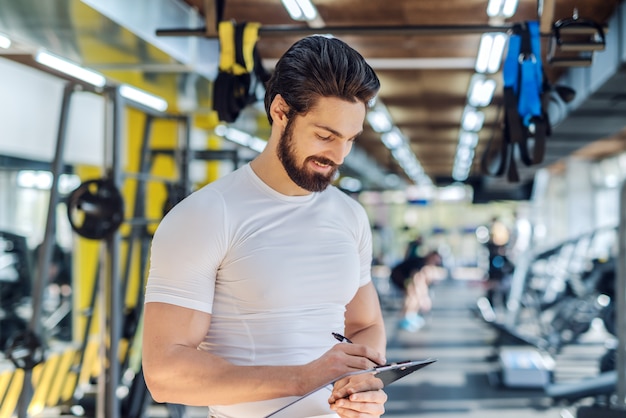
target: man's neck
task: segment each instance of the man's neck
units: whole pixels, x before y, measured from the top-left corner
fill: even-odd
[[[284,168],[281,162],[277,157],[273,157],[265,150],[254,159],[250,164],[251,168],[260,179],[271,188],[280,193],[287,196],[302,196],[311,194],[311,192],[300,187],[291,180]]]

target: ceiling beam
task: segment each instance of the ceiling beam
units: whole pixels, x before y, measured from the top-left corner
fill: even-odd
[[[487,32],[505,32],[511,29],[512,25],[502,24],[504,25],[416,25],[382,26],[326,26],[322,28],[287,25],[267,25],[259,27],[259,34],[265,37],[272,36],[282,37],[286,35],[303,36],[318,34],[322,31],[327,34],[340,35],[381,36],[387,35],[404,36],[427,35],[454,35],[481,34]],[[192,36],[207,37],[206,28],[169,28],[156,30],[156,36]]]
[[[551,33],[552,31],[553,22],[554,18],[555,0],[544,0],[538,3],[541,5],[539,12],[540,18],[540,33]]]
[[[216,0],[203,0],[203,10],[205,21],[205,31],[206,37],[218,37],[218,29],[217,31],[218,20],[216,2]]]

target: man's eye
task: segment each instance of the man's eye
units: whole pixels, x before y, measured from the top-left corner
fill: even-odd
[[[325,136],[318,134],[316,134],[319,139],[324,140],[329,140],[331,139],[331,135]]]

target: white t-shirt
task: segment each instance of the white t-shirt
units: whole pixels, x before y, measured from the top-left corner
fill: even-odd
[[[173,208],[159,225],[152,243],[150,271],[146,289],[145,302],[162,302],[182,306],[212,314],[210,331],[198,348],[222,357],[238,365],[292,365],[305,364],[319,357],[336,343],[330,332],[343,332],[345,308],[359,288],[371,280],[371,232],[367,216],[361,205],[335,187],[329,186],[325,191],[304,196],[286,196],[270,188],[257,176],[248,164],[193,193]],[[262,417],[290,400],[289,398],[227,406],[213,406],[210,411],[214,416],[243,418]]]

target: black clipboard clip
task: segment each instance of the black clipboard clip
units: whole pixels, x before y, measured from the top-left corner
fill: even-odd
[[[408,361],[398,362],[376,367],[372,370],[377,378],[379,378],[383,383],[386,386],[412,373],[437,361],[438,360],[430,358],[425,360]]]

